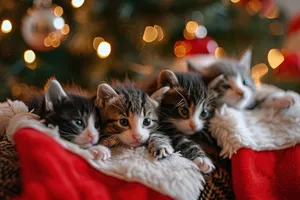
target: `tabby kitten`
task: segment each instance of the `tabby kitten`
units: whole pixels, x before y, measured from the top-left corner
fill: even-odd
[[[218,106],[225,104],[231,107],[239,109],[248,109],[253,107],[256,102],[255,98],[256,88],[255,84],[251,76],[251,58],[252,54],[251,50],[247,50],[242,56],[240,60],[226,59],[221,59],[217,61],[210,66],[200,69],[196,69],[192,64],[188,62],[189,71],[198,72],[202,75],[207,82],[206,83],[216,96]]]
[[[130,83],[125,83],[117,85],[113,87],[105,83],[99,85],[97,94],[96,105],[101,109],[102,117],[102,124],[104,128],[103,131],[107,138],[103,141],[109,146],[112,147],[116,146],[135,147],[147,144],[148,141],[152,141],[148,145],[148,150],[152,153],[154,157],[161,158],[166,157],[173,153],[173,149],[170,143],[170,139],[156,130],[158,127],[158,118],[157,111],[162,97],[169,89],[169,87],[164,87],[159,90],[149,97],[147,94]]]
[[[202,80],[200,75],[193,73],[175,73],[170,70],[162,70],[159,75],[157,84],[158,88],[169,86],[170,88],[164,96],[161,102],[160,115],[161,130],[169,135],[172,141],[173,148],[181,153],[182,156],[194,161],[203,173],[210,173],[214,168],[212,161],[207,156],[198,143],[193,141],[192,137],[198,134],[207,127],[208,120],[212,117],[215,108],[213,96],[210,94]]]
[[[85,97],[65,92],[60,84],[57,80],[52,80],[46,85],[45,95],[38,95],[32,98],[28,105],[29,109],[34,109],[34,112],[39,115],[46,125],[58,126],[60,137],[71,142],[76,144],[82,148],[87,148],[93,155],[95,159],[107,159],[110,155],[110,150],[101,145],[97,145],[99,138],[99,134],[100,128],[98,124],[99,121],[98,116],[100,116],[98,110],[95,106],[93,100]]]

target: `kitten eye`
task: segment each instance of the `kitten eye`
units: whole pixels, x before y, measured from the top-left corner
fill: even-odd
[[[73,121],[75,122],[75,124],[79,127],[83,127],[83,121],[78,119]]]
[[[244,79],[246,80],[243,80],[243,84],[247,86],[249,85],[249,84],[248,80]]]
[[[205,109],[201,112],[200,117],[202,119],[206,119],[209,115],[209,111],[206,109]]]
[[[179,113],[184,117],[186,117],[188,115],[189,111],[187,107],[179,107]]]
[[[123,118],[119,120],[120,125],[123,126],[128,126],[129,124],[128,120],[124,118]]]
[[[224,89],[228,89],[232,87],[229,85],[224,85],[222,86]]]
[[[143,121],[143,125],[145,126],[149,126],[151,123],[151,119],[147,118],[146,117]]]

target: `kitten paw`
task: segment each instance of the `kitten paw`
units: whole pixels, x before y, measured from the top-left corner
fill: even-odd
[[[199,157],[195,159],[194,160],[193,162],[197,165],[201,172],[205,173],[206,174],[211,173],[215,168],[215,167],[212,162],[208,157]]]
[[[286,97],[277,98],[279,99],[275,100],[275,106],[280,109],[288,108],[295,104],[295,101],[293,97],[289,96],[284,96]]]
[[[153,156],[157,159],[163,159],[168,157],[172,154],[174,153],[174,149],[170,146],[167,145],[163,145],[161,146],[152,152]]]
[[[93,155],[93,159],[96,160],[106,160],[111,157],[111,153],[110,149],[109,149],[106,147],[102,145],[98,145],[96,146],[91,147],[87,150]]]

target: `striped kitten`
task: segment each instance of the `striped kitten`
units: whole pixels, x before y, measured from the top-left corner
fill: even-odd
[[[222,59],[219,60],[210,66],[202,69],[196,69],[192,64],[188,62],[189,71],[198,72],[207,80],[207,84],[210,89],[215,93],[218,105],[221,105],[225,103],[229,106],[239,109],[247,109],[251,108],[255,105],[255,101],[256,87],[254,82],[251,76],[251,58],[252,54],[251,50],[247,50],[242,56],[240,60]]]
[[[130,83],[126,83],[112,87],[105,83],[99,85],[97,94],[96,105],[101,109],[102,117],[102,123],[104,128],[104,132],[107,137],[104,141],[108,147],[120,146],[131,147],[136,147],[144,145],[149,141],[152,142],[148,145],[148,149],[153,156],[159,158],[166,157],[173,153],[173,149],[170,143],[170,139],[156,130],[158,127],[158,118],[157,111],[162,97],[169,89],[169,87],[164,87],[156,92],[150,97],[145,93]]]
[[[104,160],[110,157],[110,150],[104,146],[98,144],[100,128],[98,124],[99,111],[95,106],[93,100],[82,96],[66,93],[60,84],[57,80],[52,80],[47,84],[44,96],[41,94],[34,96],[28,104],[29,109],[34,109],[34,112],[39,115],[46,125],[58,126],[60,137],[77,145],[82,148],[88,149],[93,155],[95,159],[100,159]]]
[[[161,102],[160,122],[162,126],[161,129],[170,136],[174,150],[179,152],[185,157],[195,162],[203,173],[210,173],[214,168],[212,161],[208,158],[198,143],[192,140],[192,137],[199,133],[207,126],[208,120],[212,117],[214,110],[214,101],[213,96],[209,93],[204,84],[200,75],[193,73],[175,73],[169,70],[164,70],[159,73],[157,85],[159,89],[168,85],[171,89],[165,94]]]

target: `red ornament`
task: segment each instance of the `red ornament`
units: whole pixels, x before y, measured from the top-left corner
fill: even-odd
[[[294,80],[296,79],[300,80],[300,55],[298,52],[288,51],[290,52],[284,51],[286,52],[282,52],[284,57],[284,61],[273,71],[275,76],[282,79]]]
[[[198,39],[180,41],[176,42],[174,46],[174,54],[178,57],[183,57],[188,55],[203,54],[213,54],[218,46],[217,42],[211,38],[210,37],[207,37],[203,38],[196,38]]]

